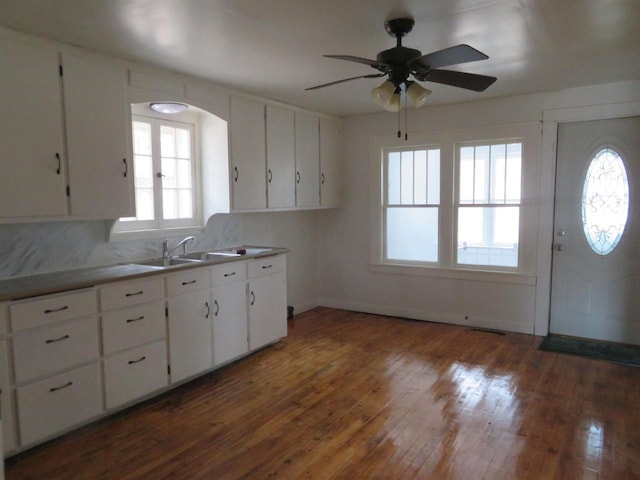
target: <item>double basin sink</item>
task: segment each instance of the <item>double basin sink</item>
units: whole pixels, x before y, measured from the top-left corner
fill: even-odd
[[[155,258],[131,263],[137,265],[162,268],[191,265],[203,263],[209,263],[237,257],[265,255],[271,253],[273,249],[265,247],[245,247],[243,246],[220,250],[201,252],[196,252],[178,256],[172,256],[168,258]]]

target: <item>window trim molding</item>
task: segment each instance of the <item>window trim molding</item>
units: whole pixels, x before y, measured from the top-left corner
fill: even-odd
[[[407,142],[394,136],[372,136],[369,142],[369,198],[370,250],[369,259],[370,271],[377,272],[477,280],[484,279],[504,279],[511,283],[535,284],[535,274],[537,262],[538,177],[540,165],[541,122],[522,123],[418,133],[410,134]],[[455,264],[455,199],[457,171],[456,161],[458,144],[488,141],[519,138],[523,146],[520,238],[525,239],[520,244],[519,267],[505,269]],[[440,265],[399,263],[384,261],[384,235],[382,186],[385,150],[401,148],[424,148],[425,145],[440,145],[440,173],[441,179],[440,200],[441,214],[439,220],[440,237],[439,241]],[[448,262],[442,265],[444,258]]]

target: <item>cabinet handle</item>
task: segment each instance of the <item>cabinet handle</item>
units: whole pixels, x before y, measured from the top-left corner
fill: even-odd
[[[250,305],[252,305],[253,306],[255,302],[256,297],[255,296],[254,292],[252,290],[250,293],[251,298]]]
[[[123,162],[124,164],[125,170],[123,174],[123,175],[126,179],[128,172],[128,163],[126,158],[123,158]]]
[[[217,316],[219,312],[219,305],[216,299],[214,302],[216,309],[214,315],[215,316]]]
[[[296,172],[296,183],[299,184],[301,179],[301,177],[300,172]]]
[[[323,172],[321,174],[321,184],[324,185],[325,181],[325,176]]]
[[[53,387],[49,389],[49,392],[53,393],[54,392],[67,388],[73,385],[73,383],[74,382],[70,381],[65,384],[58,387]]]
[[[133,319],[128,319],[127,318],[126,323],[130,323],[139,321],[144,319],[145,318],[144,315]]]
[[[225,272],[224,277],[230,277],[235,275],[236,273],[237,272],[234,272],[230,273],[226,273]]]
[[[141,290],[140,291],[132,293],[127,293],[126,292],[125,297],[128,297],[141,295],[145,292],[142,290]]]
[[[271,183],[272,181],[272,172],[270,168],[268,171],[268,183]]]
[[[56,156],[57,162],[58,165],[56,170],[56,174],[59,175],[61,174],[61,158],[59,153],[57,151],[55,155]]]
[[[182,282],[183,287],[184,286],[186,285],[193,284],[197,283],[197,280],[191,280],[193,281]]]
[[[268,264],[270,265],[265,265],[260,268],[264,269],[268,269],[272,268],[272,264]]]
[[[238,169],[235,165],[234,168],[234,174],[235,172],[234,181],[236,182],[238,181],[239,175]]]
[[[44,314],[56,313],[57,312],[63,311],[68,309],[69,307],[65,305],[59,308],[52,309],[48,309],[44,310]]]
[[[53,339],[49,339],[44,342],[47,344],[49,344],[59,342],[70,338],[70,335],[66,334],[61,337]]]
[[[206,313],[205,318],[207,318],[208,319],[210,315],[210,308],[208,300],[207,302],[205,302],[206,309]]]
[[[146,360],[146,356],[143,356],[136,360],[132,360],[128,361],[129,366],[130,365],[142,362],[142,361]]]

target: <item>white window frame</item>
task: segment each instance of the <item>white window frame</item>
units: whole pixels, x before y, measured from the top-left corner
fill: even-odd
[[[393,136],[371,137],[370,142],[370,262],[370,269],[375,272],[463,279],[535,285],[537,241],[538,193],[537,175],[540,161],[539,156],[541,133],[540,124],[536,122],[433,132],[425,132],[410,134],[408,142]],[[522,142],[521,188],[519,238],[519,260],[517,268],[468,265],[456,263],[457,236],[457,203],[458,181],[457,151],[459,145],[470,143],[499,143],[514,140]],[[439,260],[437,264],[411,263],[391,261],[384,258],[385,246],[383,212],[384,155],[386,151],[403,148],[417,149],[440,145],[440,165]]]
[[[154,173],[160,172],[159,163],[160,141],[159,132],[162,124],[191,130],[192,182],[193,202],[192,217],[179,219],[161,219],[162,207],[162,178],[154,176],[154,204],[155,216],[154,220],[116,220],[112,229],[110,240],[129,240],[149,238],[159,238],[171,235],[194,234],[202,232],[204,228],[202,217],[201,167],[199,141],[199,124],[197,115],[186,113],[175,115],[149,114],[145,111],[140,112],[133,110],[130,126],[133,130],[133,122],[140,121],[151,123],[152,127],[152,148],[154,152]]]

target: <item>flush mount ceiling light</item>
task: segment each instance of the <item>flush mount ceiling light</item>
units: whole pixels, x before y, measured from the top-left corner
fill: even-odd
[[[423,106],[432,92],[409,79],[411,75],[417,81],[429,81],[480,92],[485,90],[496,81],[496,77],[440,69],[440,67],[488,59],[487,55],[466,44],[462,44],[423,55],[420,50],[409,48],[402,46],[402,37],[409,33],[415,24],[413,18],[397,18],[385,22],[385,29],[389,35],[396,38],[396,47],[379,52],[375,60],[348,55],[324,55],[324,57],[333,58],[368,65],[382,73],[357,76],[332,82],[305,89],[313,90],[357,79],[387,77],[383,84],[373,89],[371,93],[373,102],[390,111],[398,113],[401,109],[401,94],[405,94],[405,108],[408,102],[416,108]],[[400,129],[397,134],[400,138]]]
[[[155,111],[160,113],[169,114],[174,114],[182,112],[188,108],[187,104],[176,102],[154,102],[150,104],[150,108]]]

